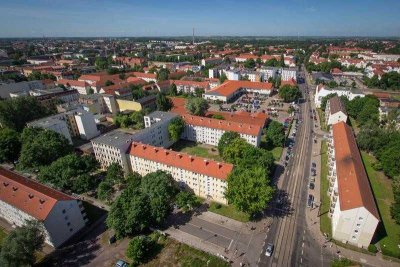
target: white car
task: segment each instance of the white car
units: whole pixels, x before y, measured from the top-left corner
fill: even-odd
[[[268,243],[266,249],[265,255],[268,257],[271,257],[272,253],[273,253],[274,245],[270,243]]]

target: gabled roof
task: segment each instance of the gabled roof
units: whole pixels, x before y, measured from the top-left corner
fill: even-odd
[[[64,201],[75,200],[75,199],[61,192],[46,186],[23,176],[13,171],[8,170],[0,166],[0,200],[5,202],[14,207],[24,212],[41,221],[45,220],[58,201]]]
[[[219,162],[208,159],[166,149],[136,142],[132,142],[129,153],[130,155],[171,166],[208,176],[217,178],[222,180],[226,180],[228,176],[231,172],[233,168],[233,164]]]
[[[378,211],[375,203],[374,198],[364,166],[353,134],[350,126],[343,122],[340,122],[333,125],[333,135],[335,154],[336,165],[338,184],[338,188],[340,207],[342,211],[363,207],[379,220],[380,219]]]
[[[347,113],[345,107],[342,102],[338,96],[335,96],[329,99],[330,115],[340,112],[342,112],[347,115]]]

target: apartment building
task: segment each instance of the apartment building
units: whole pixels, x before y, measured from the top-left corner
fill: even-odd
[[[90,87],[85,81],[71,80],[65,79],[61,79],[57,81],[58,86],[59,85],[63,85],[68,88],[75,89],[79,92],[79,94],[85,95],[88,94],[88,91]]]
[[[380,220],[379,214],[375,203],[374,198],[352,130],[345,122],[342,121],[332,125],[328,143],[328,163],[329,171],[328,175],[329,185],[328,194],[331,199],[331,204],[329,214],[332,219],[332,232],[333,238],[344,243],[348,243],[355,246],[366,248],[370,244]]]
[[[176,85],[177,89],[177,91],[183,93],[195,93],[196,89],[200,89],[206,91],[208,91],[210,88],[209,83],[206,81],[201,82],[197,81],[178,80],[170,81]]]
[[[35,90],[42,90],[46,89],[45,86],[42,81],[34,80],[36,81],[26,81],[15,83],[1,84],[0,87],[0,98],[6,99],[11,97],[10,94],[20,93],[29,94],[30,91]]]
[[[201,61],[201,65],[203,66],[210,65],[214,65],[222,63],[222,58],[214,57],[216,58],[210,58],[202,59]]]
[[[297,81],[297,70],[293,68],[285,69],[286,68],[281,68],[279,71],[279,72],[281,76],[281,80],[284,81],[293,80]]]
[[[352,100],[357,97],[364,97],[365,95],[360,91],[356,89],[346,88],[341,87],[335,88],[328,88],[321,84],[316,87],[316,91],[314,99],[316,107],[320,109],[321,105],[322,98],[330,94],[336,94],[339,96],[345,96],[350,100]]]
[[[97,127],[94,116],[89,112],[86,111],[79,107],[69,111],[57,114],[37,120],[28,123],[27,125],[31,127],[35,127],[47,129],[54,131],[66,137],[72,145],[72,137],[77,137],[85,140],[89,140],[99,135],[100,133]]]
[[[271,78],[271,79],[275,79],[278,75],[278,68],[272,67],[266,67],[258,69],[262,77],[262,80],[266,82]]]
[[[43,228],[45,235],[45,242],[51,246],[55,247],[59,247],[84,227],[87,221],[83,206],[80,201],[61,192],[53,189],[21,175],[16,172],[0,167],[0,217],[6,221],[14,227],[18,227],[24,225],[26,221],[31,220],[39,221]]]
[[[344,105],[338,96],[334,96],[327,101],[325,112],[325,122],[326,122],[328,126],[330,126],[339,122],[342,121],[346,123],[347,121],[348,116]]]
[[[260,125],[241,123],[232,121],[221,120],[189,115],[182,115],[182,118],[186,123],[184,131],[182,134],[181,138],[191,141],[217,146],[222,135],[227,131],[231,131],[239,133],[241,137],[247,141],[250,144],[258,147],[260,145],[262,129]]]
[[[130,147],[129,154],[131,171],[136,172],[143,175],[160,170],[170,173],[174,179],[182,189],[188,189],[193,192],[198,196],[218,202],[223,204],[227,204],[224,194],[227,186],[227,178],[233,168],[232,164],[218,162],[211,160],[174,151],[135,142],[133,142]]]
[[[255,93],[267,95],[271,94],[273,90],[273,84],[271,83],[258,82],[244,81],[227,81],[219,86],[203,94],[203,98],[207,100],[216,101],[220,101],[224,103],[228,103],[235,100],[240,96],[245,93]]]
[[[125,173],[128,173],[130,169],[127,161],[126,154],[133,139],[133,134],[117,130],[114,130],[91,140],[95,156],[95,158],[99,161],[100,165],[103,170],[107,169],[107,167],[113,163],[117,163],[121,166]]]

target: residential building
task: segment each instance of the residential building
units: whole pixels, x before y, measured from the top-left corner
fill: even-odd
[[[293,80],[297,81],[297,70],[293,68],[285,69],[286,68],[281,68],[279,71],[279,72],[281,76],[281,80],[284,81]]]
[[[88,91],[90,87],[85,81],[72,80],[62,79],[60,80],[58,80],[57,83],[59,85],[61,84],[67,87],[67,88],[76,89],[79,93],[80,94],[84,95],[88,94]]]
[[[322,98],[330,94],[336,94],[339,96],[345,96],[350,100],[352,100],[357,97],[364,97],[365,95],[360,91],[356,89],[339,87],[335,88],[329,88],[325,86],[321,84],[316,87],[316,91],[314,99],[316,107],[320,109],[321,105]]]
[[[201,65],[203,66],[210,65],[214,65],[222,63],[222,58],[214,57],[216,58],[210,58],[202,59],[201,61]]]
[[[0,98],[6,99],[11,97],[10,94],[17,93],[23,93],[26,95],[28,95],[30,91],[35,90],[46,90],[45,86],[42,81],[38,80],[34,80],[36,81],[25,81],[16,83],[0,84]]]
[[[192,141],[217,146],[222,135],[227,131],[231,131],[239,133],[241,137],[251,144],[255,146],[259,146],[261,140],[262,128],[261,126],[253,124],[249,124],[236,122],[203,117],[188,115],[182,115],[182,117],[185,122],[185,128],[181,138]]]
[[[200,89],[206,91],[210,90],[209,89],[209,83],[205,81],[204,82],[185,80],[175,80],[170,82],[173,83],[176,85],[177,89],[178,92],[187,93],[195,93],[196,89]]]
[[[232,164],[218,162],[208,159],[190,155],[183,153],[152,146],[145,144],[133,142],[130,147],[129,154],[131,169],[133,172],[137,172],[142,175],[161,170],[171,174],[174,179],[182,189],[188,189],[193,192],[198,196],[221,203],[227,204],[224,194],[227,186],[227,178],[233,168]]]
[[[227,81],[219,86],[203,94],[203,98],[207,100],[220,101],[224,103],[228,103],[235,100],[241,95],[245,93],[255,93],[267,95],[270,95],[273,90],[273,84],[271,83],[258,82],[244,81]]]
[[[77,90],[73,89],[71,90],[48,93],[36,96],[37,100],[44,106],[48,108],[53,108],[58,104],[62,103],[65,104],[69,104],[78,102],[79,96],[79,94]]]
[[[341,242],[350,244],[359,247],[367,248],[373,237],[380,220],[379,214],[365,169],[351,127],[342,121],[335,124],[333,124],[328,142],[328,162],[329,170],[328,174],[329,186],[328,194],[331,199],[331,204],[329,214],[332,220],[332,237]]]
[[[103,170],[107,169],[107,167],[113,163],[117,163],[121,166],[125,173],[128,173],[130,169],[126,156],[126,154],[133,139],[133,134],[132,134],[118,130],[114,130],[91,140],[95,156],[100,165]]]
[[[344,105],[338,96],[334,96],[328,100],[326,104],[325,115],[325,122],[326,122],[328,126],[330,126],[339,122],[342,121],[346,123],[347,121],[348,116]]]
[[[85,140],[89,140],[99,135],[100,133],[97,128],[97,126],[93,114],[84,110],[84,109],[80,107],[69,111],[57,114],[37,120],[28,123],[28,126],[42,128],[52,130],[64,136],[72,143],[72,137],[77,137]]]
[[[44,230],[46,243],[54,247],[59,247],[82,229],[87,221],[83,206],[80,201],[61,192],[53,189],[21,175],[16,172],[0,167],[0,217],[6,221],[14,227],[23,226],[27,221],[32,220],[38,221]]]

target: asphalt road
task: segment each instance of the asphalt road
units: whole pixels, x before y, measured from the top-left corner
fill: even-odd
[[[274,219],[268,231],[259,261],[259,266],[329,266],[330,258],[324,258],[322,248],[311,237],[307,229],[305,213],[308,195],[308,179],[310,175],[310,171],[312,148],[312,132],[314,122],[310,117],[310,104],[307,100],[309,99],[308,95],[303,92],[308,88],[305,83],[299,85],[305,100],[300,103],[300,109],[299,118],[303,121],[298,126],[294,146],[292,150],[293,157],[290,158],[288,165],[280,176],[275,181],[279,190],[279,194],[270,212]],[[271,257],[265,256],[265,250],[268,243],[274,244],[274,250]]]

